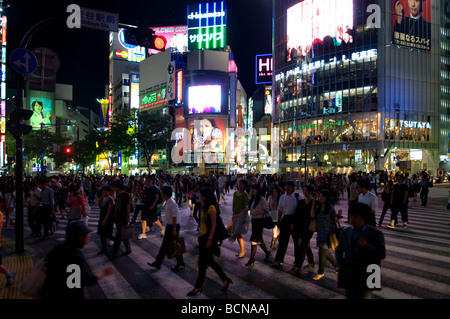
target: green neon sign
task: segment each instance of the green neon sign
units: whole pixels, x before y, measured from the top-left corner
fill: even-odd
[[[340,120],[342,121],[331,121],[325,122],[322,124],[313,124],[315,123],[304,125],[300,125],[291,127],[290,130],[298,130],[296,131],[302,130],[319,128],[321,125],[323,128],[327,127],[331,127],[329,128],[335,127],[342,126],[346,124],[346,121],[344,120]]]

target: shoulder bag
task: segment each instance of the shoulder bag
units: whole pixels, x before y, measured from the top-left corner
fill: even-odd
[[[269,229],[273,229],[275,226],[275,224],[272,218],[269,213],[265,212],[264,215],[264,228]]]

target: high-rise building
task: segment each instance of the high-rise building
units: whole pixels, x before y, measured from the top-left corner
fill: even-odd
[[[283,172],[305,172],[305,166],[299,167],[298,160],[306,152],[308,172],[331,171],[342,173],[382,170],[416,173],[424,170],[435,176],[447,155],[447,144],[450,125],[449,82],[449,22],[448,1],[430,0],[409,1],[405,0],[303,0],[281,0],[273,2],[274,13],[273,72],[273,125],[280,130],[280,167]]]

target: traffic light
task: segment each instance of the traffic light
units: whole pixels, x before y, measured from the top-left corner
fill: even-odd
[[[32,115],[34,111],[21,108],[15,108],[14,112],[11,112],[9,116],[9,120],[6,124],[6,128],[13,136],[16,139],[20,137],[20,135],[25,135],[30,133],[32,129],[32,125],[22,124],[22,120],[29,120]]]
[[[316,142],[321,142],[322,138],[321,139],[321,135],[316,135],[314,138],[314,140],[318,141]]]
[[[73,154],[72,153],[72,151],[71,147],[67,146],[65,147],[64,148],[64,154],[69,155]]]
[[[150,30],[142,31],[139,29],[131,28],[127,28],[129,29],[124,29],[124,41],[129,44],[135,45],[152,49],[160,51],[164,51],[166,46],[167,41],[165,37],[154,34],[154,31]]]
[[[61,152],[64,157],[68,157],[67,158],[72,156],[73,154],[73,147],[69,145],[64,145],[66,146],[61,146]]]
[[[298,165],[300,166],[302,164],[302,160],[300,156],[298,159]]]

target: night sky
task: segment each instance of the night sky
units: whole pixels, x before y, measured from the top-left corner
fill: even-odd
[[[28,49],[43,47],[51,49],[59,56],[61,65],[57,74],[57,82],[73,85],[74,104],[80,106],[96,109],[98,105],[96,98],[103,98],[108,78],[108,59],[109,51],[108,32],[91,29],[69,29],[66,25],[66,20],[69,15],[66,11],[68,4],[77,4],[82,7],[115,13],[119,13],[119,22],[125,24],[148,26],[186,25],[187,4],[193,4],[206,1],[178,0],[174,1],[146,0],[137,1],[133,0],[97,0],[93,1],[77,0],[40,1],[32,0],[4,0],[3,6],[11,5],[3,11],[8,17],[7,45],[8,59],[11,51],[18,47],[26,32],[39,22],[50,17],[56,18],[56,21],[41,29],[34,34],[28,44]],[[255,82],[255,54],[271,53],[272,23],[272,0],[228,0],[227,5],[227,42],[233,51],[238,68],[238,76],[247,94],[251,96],[256,87]]]

